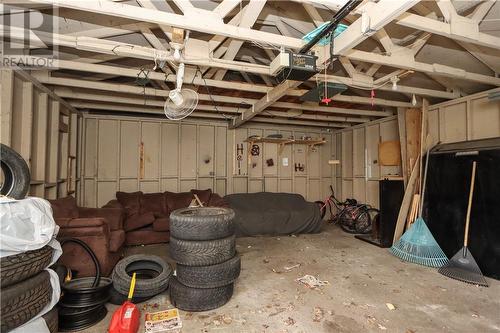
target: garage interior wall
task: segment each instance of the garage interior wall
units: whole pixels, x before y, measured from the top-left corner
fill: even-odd
[[[488,99],[488,94],[494,92],[500,92],[499,88],[475,94],[438,104],[433,105],[429,107],[429,131],[433,138],[433,142],[449,143],[489,138],[496,137],[500,137],[500,100],[493,101]]]
[[[399,134],[397,117],[394,116],[352,127],[335,133],[335,138],[337,150],[341,152],[340,156],[341,164],[336,167],[336,197],[340,200],[344,200],[348,198],[354,198],[360,202],[365,202],[377,208],[379,207],[379,180],[389,177],[401,177],[401,167],[397,166],[382,166],[379,164],[378,151],[380,142],[399,140]]]
[[[341,165],[337,166],[335,173],[337,186],[336,191],[339,199],[353,198],[361,202],[365,202],[378,208],[379,194],[379,180],[385,178],[402,177],[401,167],[383,166],[378,165],[378,147],[381,142],[386,141],[399,140],[399,134],[397,117],[390,117],[382,120],[363,124],[334,133],[337,151],[341,151]],[[488,93],[500,91],[498,88],[437,104],[430,106],[428,110],[428,129],[433,139],[434,144],[441,143],[448,143],[481,139],[496,137],[500,137],[500,101],[492,101],[488,99]]]
[[[175,122],[162,119],[100,115],[84,115],[84,141],[81,162],[83,180],[79,198],[80,205],[92,207],[102,206],[115,197],[116,191],[132,192],[136,191],[151,192],[168,191],[177,192],[209,188],[221,195],[236,193],[267,191],[272,192],[292,192],[301,194],[309,200],[320,200],[329,193],[329,185],[333,183],[333,169],[328,163],[328,159],[335,159],[335,144],[332,144],[332,133],[315,129],[297,128],[260,125],[256,126],[248,125],[233,130],[227,129],[227,123],[219,121],[186,120]],[[276,143],[258,143],[260,155],[248,157],[248,146],[244,140],[253,135],[265,136],[280,133],[285,138],[292,136],[299,138],[306,136],[325,139],[327,143],[313,147],[301,144],[288,144],[281,149]],[[303,172],[294,166],[304,166]],[[239,162],[236,155],[241,155]]]
[[[31,173],[31,180],[30,195],[50,199],[61,197],[74,193],[79,180],[77,177],[76,162],[80,121],[77,113],[73,113],[51,93],[21,76],[13,70],[2,69],[0,81],[1,85],[1,143],[11,147],[19,153],[27,162]]]

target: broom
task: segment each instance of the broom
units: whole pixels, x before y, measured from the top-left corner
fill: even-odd
[[[422,215],[425,191],[430,148],[430,146],[427,151],[423,183],[422,185],[421,202],[417,219],[395,244],[391,247],[389,251],[396,256],[405,261],[432,267],[440,267],[447,263],[448,259],[434,238],[424,221]]]
[[[458,280],[469,283],[488,287],[488,284],[467,246],[468,242],[468,235],[472,202],[475,182],[476,168],[476,160],[473,164],[470,189],[468,205],[466,217],[463,248],[452,257],[449,263],[437,270],[443,275]]]

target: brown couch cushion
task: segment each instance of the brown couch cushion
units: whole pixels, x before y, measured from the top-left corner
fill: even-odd
[[[142,214],[137,214],[130,216],[125,220],[124,225],[124,229],[126,232],[138,229],[149,225],[153,223],[155,219],[154,214],[150,212]]]
[[[141,197],[143,194],[143,192],[139,191],[136,192],[129,193],[123,192],[118,192],[117,191],[116,196],[118,200],[123,207],[125,211],[127,216],[131,216],[140,213]]]
[[[126,236],[124,231],[122,230],[118,230],[110,232],[109,249],[112,252],[116,252],[120,250],[123,245],[124,245]]]
[[[169,211],[171,212],[177,209],[188,207],[192,200],[194,198],[192,193],[190,192],[172,193],[174,192],[165,192],[167,204]]]
[[[153,229],[156,231],[169,231],[169,228],[170,220],[168,217],[164,217],[162,218],[157,218],[153,223]]]
[[[152,227],[150,226],[126,233],[126,245],[141,245],[163,243],[168,243],[170,238],[170,232],[160,232],[154,231]]]
[[[207,206],[209,202],[212,191],[211,189],[203,190],[199,190],[193,189],[192,188],[191,193],[196,194],[205,207],[206,206]]]
[[[149,212],[153,213],[155,217],[164,217],[168,216],[168,209],[166,201],[166,196],[162,193],[146,193],[141,196],[141,212],[144,213]]]
[[[51,205],[53,213],[53,217],[57,219],[58,218],[78,218],[79,216],[77,204],[75,198],[71,196],[54,200],[48,200]]]

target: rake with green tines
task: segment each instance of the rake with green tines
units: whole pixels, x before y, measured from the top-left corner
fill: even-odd
[[[448,263],[448,259],[434,238],[427,226],[422,216],[428,166],[430,149],[428,149],[426,159],[424,177],[422,187],[422,193],[421,204],[419,208],[419,215],[417,219],[395,244],[390,248],[390,252],[402,260],[430,267],[440,267]]]

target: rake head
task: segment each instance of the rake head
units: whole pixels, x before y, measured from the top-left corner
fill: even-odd
[[[448,259],[440,247],[435,240],[422,218],[418,218],[416,221],[390,249],[389,251],[396,256],[405,261],[431,267],[440,267],[448,263]]]
[[[488,284],[482,273],[475,260],[470,252],[466,246],[452,257],[448,264],[441,267],[438,271],[442,275],[461,281],[472,284],[477,285],[488,287]]]

